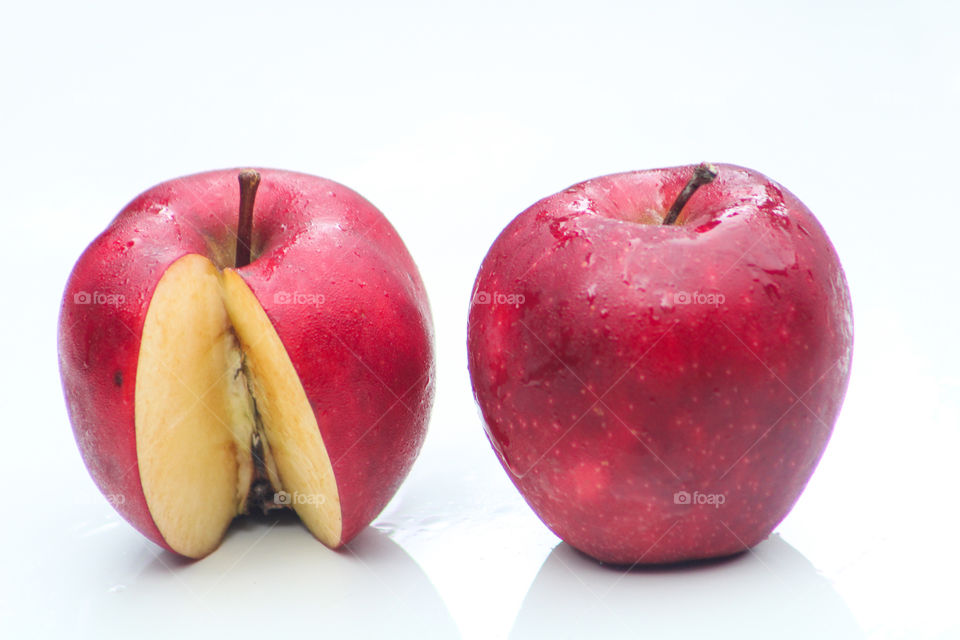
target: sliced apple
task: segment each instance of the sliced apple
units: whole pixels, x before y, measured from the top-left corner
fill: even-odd
[[[234,270],[221,271],[207,258],[191,253],[170,265],[157,285],[145,319],[138,360],[135,393],[136,446],[141,484],[151,516],[168,545],[176,552],[196,559],[216,549],[234,517],[252,508],[293,507],[311,532],[331,548],[339,545],[342,525],[338,493],[333,471],[312,409],[284,346],[254,294]],[[267,485],[267,497],[249,494],[256,482]],[[281,504],[273,500],[273,492],[288,492]]]

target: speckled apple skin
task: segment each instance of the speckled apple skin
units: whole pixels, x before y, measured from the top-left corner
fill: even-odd
[[[792,508],[821,457],[842,404],[850,372],[853,336],[852,309],[847,285],[837,254],[818,221],[792,193],[758,172],[731,165],[718,165],[719,177],[693,194],[675,226],[658,224],[695,169],[691,166],[617,174],[593,179],[539,201],[514,219],[492,245],[477,276],[469,315],[468,344],[470,375],[490,442],[511,480],[545,524],[567,543],[601,561],[616,564],[669,563],[738,553],[765,539]]]
[[[349,541],[381,511],[407,474],[424,440],[435,384],[432,322],[425,289],[413,260],[393,227],[376,208],[350,189],[328,180],[300,173],[263,169],[254,212],[253,262],[238,270],[265,310],[294,365],[314,412],[334,470],[342,509],[341,545]],[[136,451],[134,397],[140,341],[149,302],[164,271],[182,256],[193,253],[209,257],[219,266],[232,266],[239,195],[237,169],[190,175],[158,185],[134,199],[83,253],[69,278],[64,295],[59,326],[60,369],[68,411],[81,454],[95,482],[126,520],[152,541],[170,550],[149,513],[141,486]],[[83,295],[96,292],[114,303],[80,303]],[[295,293],[322,304],[289,304]]]

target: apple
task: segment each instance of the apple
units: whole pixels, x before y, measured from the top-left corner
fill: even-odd
[[[290,506],[318,540],[335,549],[352,539],[382,510],[408,472],[423,442],[435,384],[432,320],[424,287],[414,262],[395,230],[378,210],[352,190],[328,180],[304,174],[267,169],[200,173],[159,184],[131,201],[81,256],[66,284],[59,325],[59,361],[66,404],[78,446],[93,479],[123,517],[148,538],[170,551],[192,558],[204,557],[218,546],[232,520],[240,514]]]
[[[469,318],[468,352],[471,380],[491,444],[513,483],[545,524],[568,544],[600,561],[614,564],[667,563],[732,555],[765,539],[793,507],[824,451],[845,395],[852,355],[852,310],[847,284],[835,250],[814,215],[789,191],[760,173],[739,166],[706,164],[608,175],[583,182],[531,205],[505,228],[487,253],[475,282]]]

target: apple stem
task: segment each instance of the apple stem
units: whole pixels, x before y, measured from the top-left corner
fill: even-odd
[[[684,207],[692,195],[702,186],[710,183],[718,176],[718,170],[714,165],[707,163],[702,163],[694,169],[694,174],[686,184],[670,208],[667,215],[663,221],[662,225],[671,225],[675,223]]]
[[[239,173],[238,178],[240,186],[240,198],[236,250],[235,267],[240,268],[249,264],[251,256],[253,217],[253,211],[256,194],[260,181],[260,175],[256,170],[248,169]]]

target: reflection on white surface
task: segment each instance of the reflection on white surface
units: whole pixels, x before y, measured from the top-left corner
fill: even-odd
[[[130,563],[128,576],[109,586],[92,575],[90,587],[91,599],[78,628],[59,630],[73,635],[114,637],[132,631],[136,637],[191,637],[219,621],[221,630],[247,637],[277,637],[299,635],[311,630],[324,637],[459,637],[455,624],[423,571],[397,544],[375,529],[367,528],[342,552],[332,552],[317,542],[291,514],[262,521],[235,523],[222,547],[200,562],[190,562],[151,547],[140,563]],[[107,547],[98,545],[99,552],[111,553]]]
[[[863,638],[850,611],[831,585],[805,557],[776,534],[749,552],[731,558],[704,563],[628,570],[602,565],[561,542],[545,561],[527,595],[512,630],[511,638],[568,638],[637,637],[666,638]]]

